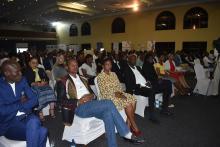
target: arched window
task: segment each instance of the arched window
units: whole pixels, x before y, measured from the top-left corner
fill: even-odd
[[[78,29],[76,25],[74,24],[73,23],[70,27],[69,35],[72,36],[78,36]]]
[[[186,12],[185,16],[184,17],[184,29],[189,29],[204,28],[208,28],[208,14],[205,9],[198,7],[194,7],[196,8],[193,8]]]
[[[155,25],[155,29],[158,30],[171,30],[175,29],[176,21],[175,15],[171,12],[169,11],[164,11],[162,12],[157,16]]]
[[[91,35],[91,27],[89,23],[87,22],[86,22],[82,24],[81,29],[81,34],[82,36]]]
[[[112,24],[112,33],[125,33],[125,22],[123,18],[117,17],[119,18],[114,19],[113,23]]]

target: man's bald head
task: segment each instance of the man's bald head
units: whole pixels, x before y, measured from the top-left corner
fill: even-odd
[[[21,71],[20,65],[16,62],[12,60],[8,60],[4,62],[3,63],[1,69],[1,70],[5,77],[7,81],[12,83],[20,81],[22,76]]]

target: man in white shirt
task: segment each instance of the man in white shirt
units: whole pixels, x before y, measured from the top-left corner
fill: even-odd
[[[203,58],[204,67],[207,68],[211,67],[211,66],[213,63],[213,61],[209,59],[208,55],[209,56],[210,55],[206,52]]]
[[[69,76],[70,80],[67,80],[66,85],[66,90],[65,95],[67,95],[67,98],[70,99],[77,101],[78,106],[75,110],[75,114],[78,116],[82,118],[95,117],[104,121],[106,134],[108,141],[108,147],[117,147],[117,144],[115,132],[115,127],[116,127],[120,135],[130,142],[134,144],[141,144],[145,141],[144,140],[136,137],[130,132],[126,124],[113,103],[109,100],[94,100],[94,95],[89,91],[88,86],[82,78],[77,74],[78,70],[78,64],[76,60],[72,59],[68,61],[68,66]],[[72,88],[70,91],[70,87]],[[71,82],[73,83],[68,83]],[[72,92],[75,91],[74,93]]]
[[[88,80],[90,85],[94,85],[94,79],[96,75],[96,73],[97,67],[95,62],[93,62],[93,56],[91,54],[87,54],[85,58],[85,62],[86,63],[82,64],[81,69],[83,74]]]

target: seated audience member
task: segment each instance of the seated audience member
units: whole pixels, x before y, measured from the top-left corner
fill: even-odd
[[[209,94],[214,96],[218,96],[219,94],[219,90],[220,74],[220,39],[218,39],[218,42],[216,44],[216,49],[214,50],[214,54],[216,58],[216,64],[214,68],[214,75],[212,80],[213,84],[212,82],[212,88],[209,88]]]
[[[98,50],[94,49],[93,53],[94,51],[93,58],[93,63],[96,63],[96,61],[98,58],[99,54]]]
[[[209,68],[213,67],[214,61],[213,61],[209,59],[209,55],[208,52],[205,52],[203,56],[203,60],[204,68]]]
[[[100,97],[103,99],[109,99],[115,104],[116,108],[120,111],[124,109],[128,118],[127,122],[133,133],[137,136],[141,134],[140,130],[139,130],[135,121],[134,115],[136,107],[136,101],[135,97],[127,93],[123,92],[120,81],[119,80],[117,76],[114,72],[111,72],[112,65],[112,61],[110,58],[106,58],[103,62],[103,70],[97,77],[98,86],[100,91]]]
[[[119,63],[118,64],[120,67],[120,71],[121,71],[123,75],[121,76],[124,76],[124,73],[127,66],[127,56],[126,52],[120,52],[119,56],[120,58],[119,59]]]
[[[140,54],[138,58],[137,57],[137,61],[136,66],[140,66],[138,67],[142,68],[144,61],[145,54],[142,52],[140,52]]]
[[[172,93],[172,83],[171,81],[159,78],[157,74],[156,73],[154,66],[153,55],[149,53],[145,57],[144,63],[142,69],[143,74],[146,80],[150,81],[155,92],[155,93],[159,93],[162,92],[163,94],[163,100],[161,114],[169,115],[173,115],[172,114],[168,109],[169,101],[170,101],[170,97]]]
[[[101,62],[104,57],[102,56],[106,56],[102,54],[104,53],[100,52],[97,52],[96,58],[97,57],[95,60],[96,61],[92,61],[96,64],[97,68],[97,73],[100,73],[102,69],[102,62]],[[94,59],[93,58],[93,60],[94,60]]]
[[[55,58],[54,60],[53,55],[52,53],[48,53],[43,60],[43,64],[45,68],[45,70],[47,70],[51,71],[53,66],[55,62]]]
[[[168,57],[168,59],[165,63],[165,69],[168,73],[170,77],[174,78],[175,80],[180,82],[180,83],[186,90],[190,91],[190,87],[187,82],[186,83],[185,77],[183,73],[179,72],[176,70],[176,66],[174,61],[173,58],[174,58],[172,54],[169,54]]]
[[[85,59],[84,50],[79,50],[81,51],[77,52],[77,58],[76,56],[79,67],[84,63],[85,63]]]
[[[63,89],[62,95],[63,99],[63,101],[74,101],[75,107],[76,107],[75,111],[75,115],[76,115],[82,118],[95,117],[104,121],[106,134],[108,143],[108,147],[117,147],[117,144],[115,132],[115,126],[120,135],[121,136],[125,138],[129,141],[135,144],[141,144],[145,141],[142,139],[138,138],[132,134],[121,116],[112,101],[108,100],[95,100],[95,97],[88,85],[86,80],[82,78],[77,74],[78,70],[78,64],[76,60],[71,58],[68,62],[68,67],[69,75],[65,77],[62,81],[63,85],[59,88]]]
[[[118,54],[114,54],[113,57],[112,67],[111,71],[115,73],[117,76],[120,82],[124,83],[123,74],[121,70],[120,62],[119,59],[119,55]]]
[[[175,54],[174,59],[174,63],[175,61],[176,66],[179,66],[183,63],[180,55],[180,51],[177,51]]]
[[[186,54],[186,55],[184,59],[186,63],[190,66],[194,66],[194,58],[192,54],[193,53],[190,53]]]
[[[210,59],[212,63],[214,63],[216,58],[214,54],[214,50],[210,50],[209,57],[208,55],[209,61]]]
[[[160,55],[159,60],[159,62],[155,64],[154,63],[154,67],[159,78],[167,80],[169,80],[174,84],[178,91],[181,95],[185,95],[186,93],[184,88],[179,81],[174,79],[175,78],[170,77],[169,73],[166,71],[165,70],[164,59],[164,55]]]
[[[59,80],[63,77],[64,77],[68,74],[65,66],[65,62],[64,55],[62,53],[58,53],[56,57],[56,62],[53,67],[52,70],[53,75],[55,80],[57,81]]]
[[[32,90],[29,86],[25,78],[22,77],[20,65],[17,62],[9,60],[11,61],[5,61],[2,66],[3,77],[0,78],[0,136],[4,136],[12,140],[17,140],[26,141],[26,147],[45,147],[47,139],[47,129],[41,126],[41,124],[39,120],[36,116],[32,114],[32,108],[38,103],[36,95],[34,94]]]
[[[36,93],[38,97],[39,107],[38,105],[39,115],[41,120],[44,121],[44,117],[42,112],[41,110],[49,104],[50,104],[50,114],[52,118],[55,118],[54,108],[56,99],[54,92],[48,83],[49,80],[43,68],[38,68],[38,62],[37,58],[33,57],[32,57],[29,62],[29,65],[25,71],[24,74],[29,84]]]
[[[79,67],[81,68],[84,78],[85,77],[88,79],[89,85],[94,85],[94,78],[96,77],[96,73],[97,67],[95,63],[93,61],[93,56],[91,54],[87,54],[85,58],[85,63],[81,65],[83,66]]]
[[[130,93],[131,94],[139,95],[143,96],[148,97],[149,101],[149,120],[154,123],[159,123],[158,119],[156,118],[154,110],[155,108],[154,104],[155,102],[155,94],[153,90],[149,81],[146,81],[146,80],[142,74],[140,67],[136,67],[136,60],[137,58],[135,54],[130,54],[128,58],[128,62],[127,66],[124,71],[124,75],[126,88],[126,92]]]

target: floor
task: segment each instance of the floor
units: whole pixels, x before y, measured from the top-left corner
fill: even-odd
[[[161,123],[158,125],[152,124],[147,118],[147,111],[144,118],[136,116],[136,120],[139,127],[142,131],[143,135],[146,139],[146,143],[142,145],[139,145],[139,147],[220,147],[220,97],[214,97],[192,96],[186,97],[176,97],[172,100],[176,107],[174,108],[175,116],[169,117],[161,116],[158,112],[157,114],[159,119]],[[57,112],[57,118],[53,120],[48,118],[44,125],[49,129],[50,134],[50,140],[55,143],[55,147],[70,147],[69,143],[66,141],[62,141],[62,133],[64,127],[61,120],[61,113]],[[106,147],[106,139],[104,135],[87,145],[89,147]],[[136,146],[124,141],[118,135],[118,147],[131,147]],[[76,147],[81,146],[80,144]]]

